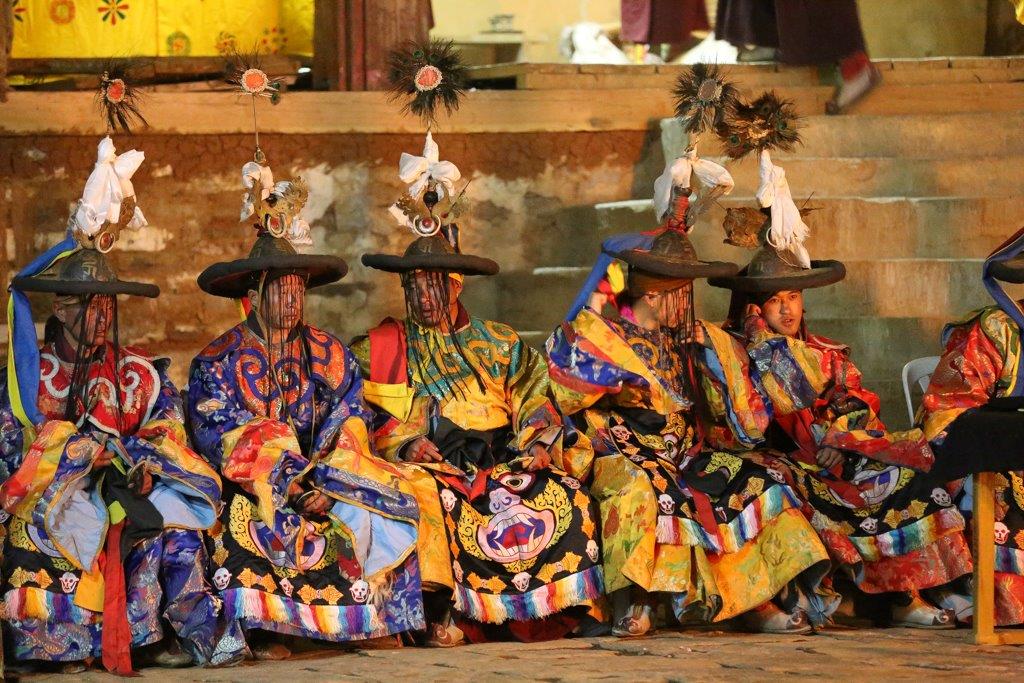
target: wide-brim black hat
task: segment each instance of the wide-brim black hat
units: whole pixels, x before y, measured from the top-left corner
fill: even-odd
[[[368,267],[388,272],[401,273],[421,270],[449,272],[467,275],[481,275],[488,276],[497,274],[500,270],[498,264],[491,259],[467,254],[457,253],[448,241],[441,235],[419,237],[413,241],[402,255],[383,254],[379,253],[365,254],[361,257],[362,263]]]
[[[728,262],[707,262],[699,260],[692,244],[686,234],[673,230],[667,230],[655,239],[650,250],[630,249],[609,254],[627,263],[630,267],[657,276],[686,279],[707,278],[734,275],[739,267],[735,264]]]
[[[1024,256],[1018,256],[1002,261],[992,261],[987,264],[987,273],[997,280],[1013,284],[1019,284],[1024,283]]]
[[[205,293],[228,298],[242,298],[251,290],[257,289],[261,276],[265,273],[271,273],[276,276],[292,273],[303,275],[308,289],[338,281],[348,273],[348,266],[341,257],[326,255],[298,254],[286,239],[273,237],[263,232],[257,240],[248,257],[227,262],[218,262],[206,268],[198,277],[198,285]]]
[[[783,291],[793,291],[826,286],[840,281],[847,275],[843,262],[832,260],[810,261],[811,267],[807,269],[793,265],[782,258],[775,249],[767,245],[762,245],[757,251],[749,264],[733,276],[715,277],[708,280],[711,285],[736,291],[756,293],[769,293]]]
[[[39,274],[31,276],[17,276],[12,279],[11,288],[26,292],[39,292],[63,295],[117,295],[121,294],[154,298],[160,294],[160,288],[153,284],[122,280],[118,278],[102,253],[92,249],[80,249],[61,259]]]

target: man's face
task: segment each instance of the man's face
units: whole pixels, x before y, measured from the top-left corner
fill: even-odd
[[[692,282],[688,283],[680,287],[655,294],[655,300],[651,303],[660,326],[672,329],[678,328],[685,320],[690,306]]]
[[[298,274],[289,274],[278,278],[266,284],[260,310],[261,314],[269,327],[278,330],[291,330],[302,320],[304,307],[305,280]]]
[[[416,271],[405,280],[405,294],[416,322],[425,327],[436,327],[446,322],[453,322],[449,319],[451,303],[456,302],[461,292],[461,284],[455,281],[445,273],[422,271]]]
[[[94,295],[90,301],[87,297],[73,296],[60,297],[54,301],[54,313],[72,339],[82,345],[90,347],[98,347],[105,343],[109,337],[114,317],[114,297],[109,295]]]
[[[763,315],[769,326],[775,333],[793,337],[797,336],[801,327],[803,316],[803,298],[802,291],[787,291],[775,292],[762,306]]]

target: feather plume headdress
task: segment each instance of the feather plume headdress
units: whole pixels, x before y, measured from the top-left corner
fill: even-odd
[[[148,125],[140,110],[141,95],[137,88],[129,84],[131,65],[111,62],[105,66],[100,79],[100,87],[96,94],[96,102],[102,113],[109,133],[120,130],[130,134],[132,126],[137,124]]]
[[[800,144],[799,125],[799,118],[791,101],[781,99],[773,91],[767,91],[751,102],[738,102],[719,132],[728,157],[738,160],[753,151],[763,150],[789,152]]]
[[[411,113],[421,118],[429,130],[435,122],[439,108],[443,107],[448,115],[455,112],[465,91],[466,69],[451,41],[433,40],[425,43],[407,42],[402,47],[391,52],[388,62],[388,75],[392,100],[405,99],[402,113]]]
[[[675,102],[675,114],[681,120],[684,130],[693,137],[709,130],[720,131],[738,102],[738,90],[733,84],[725,79],[719,67],[712,64],[696,64],[678,78],[673,91]]]
[[[786,261],[802,269],[809,269],[811,265],[810,257],[803,243],[809,235],[809,228],[803,220],[803,214],[796,205],[783,168],[773,163],[770,153],[775,150],[787,152],[793,150],[800,142],[797,112],[790,101],[781,99],[773,91],[766,91],[751,102],[738,104],[720,134],[728,156],[737,160],[756,150],[758,154],[760,182],[756,195],[761,208],[770,210],[769,228],[760,237]],[[728,212],[726,231],[728,241],[736,231],[736,220],[730,229]]]

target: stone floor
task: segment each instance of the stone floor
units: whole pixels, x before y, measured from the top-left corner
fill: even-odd
[[[347,681],[476,681],[509,680],[564,681],[584,680],[703,681],[760,681],[784,677],[859,681],[972,678],[984,680],[1013,679],[1024,661],[1024,651],[1019,647],[973,646],[969,630],[931,632],[907,629],[859,629],[835,627],[814,635],[788,638],[717,631],[664,631],[645,639],[626,641],[609,637],[526,644],[498,643],[467,646],[452,650],[410,648],[307,652],[283,662],[250,663],[229,669],[143,670],[144,678],[152,680],[255,683]],[[92,672],[77,676],[33,675],[26,680],[112,681],[107,673]]]

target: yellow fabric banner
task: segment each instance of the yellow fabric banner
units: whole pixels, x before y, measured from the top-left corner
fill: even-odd
[[[236,48],[246,52],[257,46],[262,53],[312,55],[314,0],[270,0],[259,2],[240,0],[14,0],[14,40],[12,54],[14,58],[120,57],[131,56],[216,56]]]

